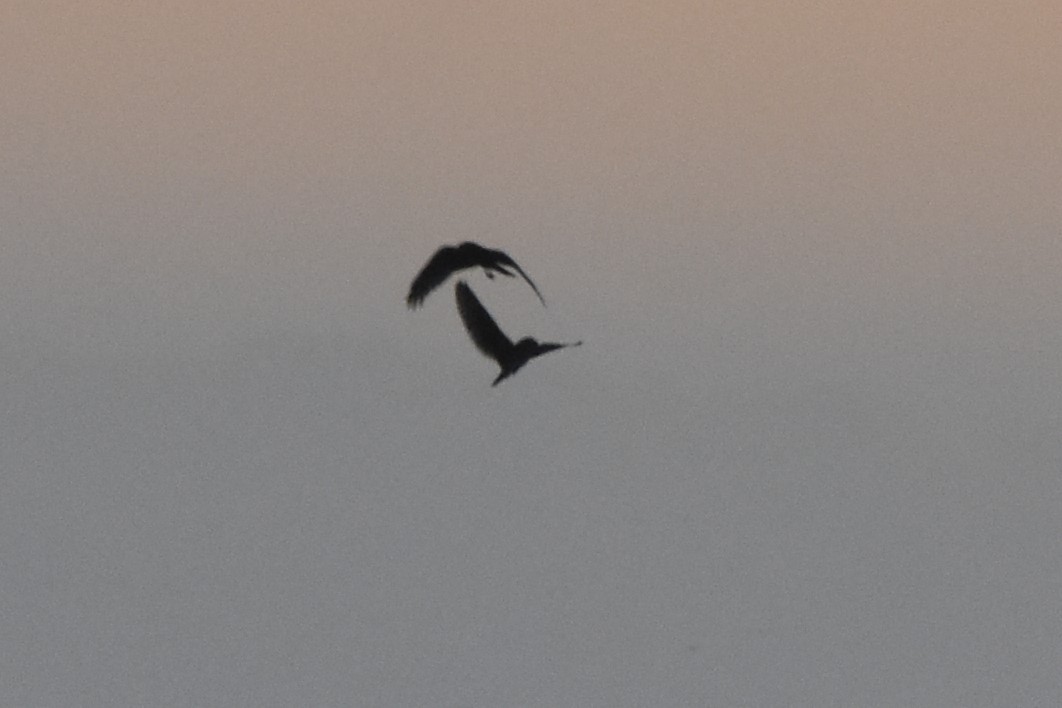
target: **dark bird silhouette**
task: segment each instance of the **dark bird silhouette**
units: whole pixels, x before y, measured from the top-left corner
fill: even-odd
[[[430,293],[440,285],[452,274],[458,271],[478,266],[483,268],[488,276],[493,278],[495,271],[509,277],[515,277],[510,268],[520,275],[532,288],[545,307],[545,302],[537,287],[529,277],[512,258],[502,251],[489,249],[473,242],[465,242],[457,246],[446,246],[439,248],[414,279],[407,297],[407,305],[412,309],[418,307]]]
[[[483,354],[497,362],[502,369],[491,385],[494,386],[515,373],[531,359],[561,348],[582,345],[581,341],[573,343],[541,343],[530,337],[525,337],[514,344],[502,331],[471,289],[464,281],[458,281],[455,290],[458,309],[464,325],[475,345]]]

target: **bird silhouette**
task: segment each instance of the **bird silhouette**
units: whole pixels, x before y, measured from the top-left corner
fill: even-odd
[[[573,343],[541,343],[530,337],[525,337],[514,344],[502,331],[469,286],[462,280],[455,285],[456,302],[462,321],[476,347],[485,355],[498,363],[501,369],[492,386],[513,375],[531,359],[561,348],[582,345],[581,341]]]
[[[423,303],[424,299],[452,274],[458,271],[478,266],[483,268],[488,276],[493,278],[495,271],[509,277],[515,277],[510,268],[520,275],[532,288],[545,307],[545,302],[536,285],[512,258],[502,251],[489,249],[473,242],[464,242],[457,246],[444,246],[438,249],[413,280],[407,299],[408,308],[414,309]]]

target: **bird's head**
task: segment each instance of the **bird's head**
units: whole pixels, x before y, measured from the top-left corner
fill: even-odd
[[[539,349],[539,342],[532,337],[524,337],[516,342],[513,350],[522,355],[531,355]]]

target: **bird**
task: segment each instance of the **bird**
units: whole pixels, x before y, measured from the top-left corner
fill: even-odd
[[[478,266],[483,268],[490,279],[497,272],[509,277],[515,277],[510,268],[515,271],[529,284],[545,307],[545,302],[536,285],[512,258],[502,251],[487,248],[473,242],[467,241],[455,246],[444,246],[438,249],[413,280],[406,301],[409,308],[414,309],[421,305],[427,296],[452,274],[458,271]]]
[[[582,341],[571,343],[541,343],[530,337],[523,338],[514,344],[503,332],[466,282],[460,279],[455,287],[456,300],[460,317],[474,344],[483,354],[497,362],[502,370],[491,385],[496,386],[503,380],[513,375],[529,361],[534,358],[558,349],[581,345]]]

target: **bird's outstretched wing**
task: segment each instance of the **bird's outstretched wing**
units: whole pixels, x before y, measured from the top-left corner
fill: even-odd
[[[458,253],[457,248],[450,246],[445,246],[438,249],[413,280],[407,299],[408,307],[415,308],[422,304],[427,295],[445,281],[447,277],[464,266],[458,263]]]
[[[545,306],[545,301],[539,290],[535,284],[526,273],[513,259],[503,252],[497,251],[499,260],[519,273],[524,280],[528,283],[540,300],[543,306]]]
[[[456,300],[460,316],[465,327],[477,348],[485,355],[500,363],[513,348],[513,343],[502,331],[468,285],[462,280],[455,285]]]

